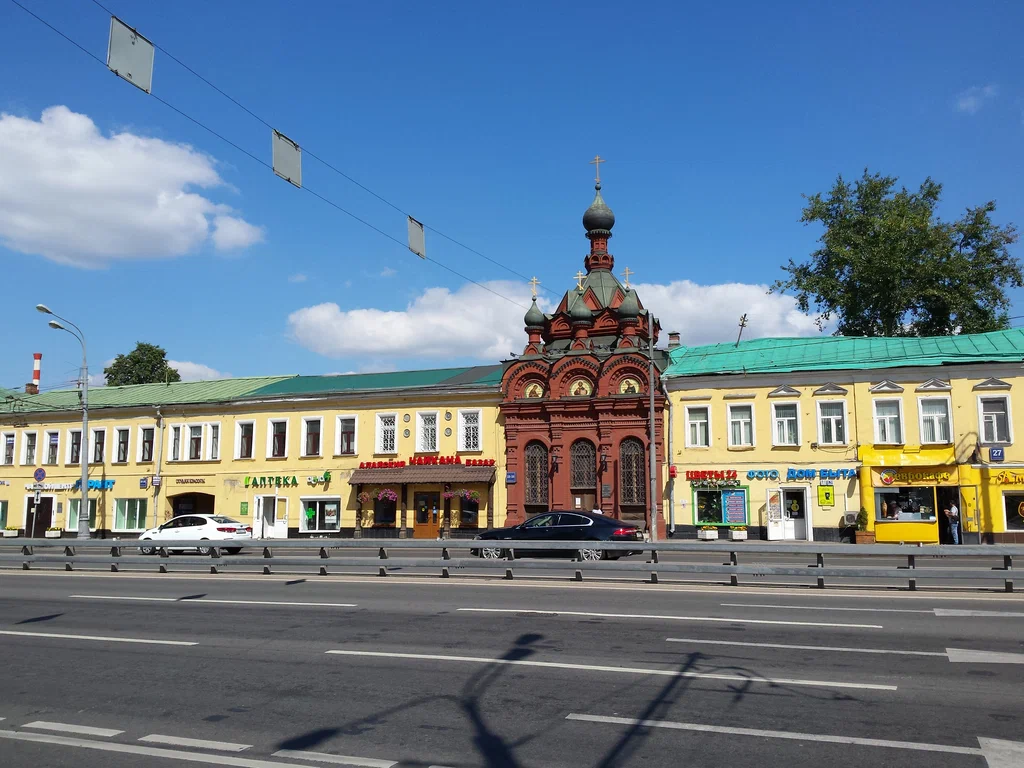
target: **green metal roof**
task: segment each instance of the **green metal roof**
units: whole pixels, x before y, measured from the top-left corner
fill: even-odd
[[[424,387],[487,386],[497,387],[501,380],[502,366],[498,365],[376,373],[312,376],[297,376],[270,383],[248,393],[245,397],[283,396],[305,394],[326,394],[358,391],[420,388]]]
[[[983,362],[1024,362],[1024,328],[985,333],[935,337],[869,337],[766,338],[740,342],[676,348],[670,352],[671,363],[664,375],[668,377],[744,373],[772,373],[852,369],[857,370]]]
[[[583,293],[585,294],[588,289],[592,290],[601,308],[609,307],[617,291],[625,292],[618,280],[610,271],[595,269],[586,276],[583,282]],[[566,293],[566,311],[570,312],[575,304],[583,299],[575,288]]]

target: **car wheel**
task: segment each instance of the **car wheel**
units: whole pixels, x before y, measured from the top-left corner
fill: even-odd
[[[581,561],[598,561],[604,559],[605,553],[603,550],[593,549],[582,549],[578,551],[578,559]]]
[[[232,547],[224,549],[224,551],[231,555],[237,555],[242,551],[242,547]]]
[[[198,555],[203,556],[209,556],[211,553],[212,547],[208,546],[201,546],[197,548]],[[207,539],[203,539],[204,541]]]
[[[484,559],[503,559],[507,557],[507,551],[497,547],[485,547],[480,550],[480,557]]]
[[[154,546],[148,545],[150,546],[140,546],[139,548],[141,555],[151,555],[155,554],[156,550]]]

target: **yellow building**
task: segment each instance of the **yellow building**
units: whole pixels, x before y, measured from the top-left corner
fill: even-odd
[[[770,539],[847,540],[858,511],[865,509],[878,542],[946,542],[951,535],[945,510],[957,506],[966,541],[1024,541],[1024,449],[1014,443],[1014,434],[1024,434],[1012,409],[1012,393],[1023,388],[1024,331],[1014,330],[964,336],[914,339],[763,339],[733,344],[673,348],[665,375],[672,406],[672,470],[677,474],[669,490],[678,534],[709,524],[724,529],[746,525],[755,533]]]
[[[501,365],[439,370],[338,376],[293,376],[91,389],[88,437],[90,527],[96,535],[129,537],[180,514],[217,513],[250,523],[257,535],[266,537],[362,535],[436,537],[442,525],[457,535],[504,523],[504,484],[496,483],[504,468],[503,437],[497,415]],[[76,391],[62,391],[33,395],[0,393],[0,524],[39,536],[49,528],[77,531],[80,496],[81,417]]]

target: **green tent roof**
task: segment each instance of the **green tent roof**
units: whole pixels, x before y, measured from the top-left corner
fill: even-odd
[[[741,342],[677,348],[670,352],[671,362],[664,375],[668,377],[744,373],[774,373],[852,369],[856,370],[985,362],[1021,362],[1024,358],[1024,328],[986,333],[953,336],[892,338],[883,337],[764,338]]]
[[[253,397],[282,396],[305,394],[325,394],[357,391],[403,389],[429,387],[497,387],[501,379],[502,365],[484,366],[378,373],[313,376],[296,376],[270,383],[251,392],[246,396]]]

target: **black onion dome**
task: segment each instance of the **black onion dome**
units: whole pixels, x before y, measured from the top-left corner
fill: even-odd
[[[536,297],[534,297],[531,305],[524,318],[525,326],[532,328],[540,328],[544,326],[545,317],[543,313],[537,305]]]
[[[581,290],[576,290],[576,300],[570,310],[570,319],[574,322],[590,322],[593,317],[592,310],[586,304],[584,300],[584,292]]]
[[[587,232],[598,231],[610,232],[615,223],[615,217],[612,211],[606,204],[601,195],[601,186],[599,182],[595,187],[596,192],[594,200],[591,205],[585,212],[583,216],[583,224]]]
[[[640,311],[638,299],[635,290],[628,289],[622,302],[617,309],[618,316],[623,319],[636,319],[639,315]]]

